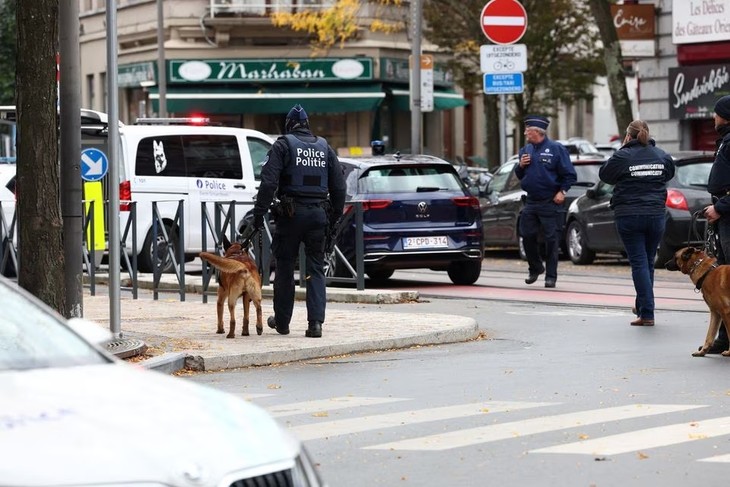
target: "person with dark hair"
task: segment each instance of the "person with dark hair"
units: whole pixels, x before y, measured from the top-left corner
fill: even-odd
[[[564,223],[566,193],[578,178],[566,148],[561,144],[551,140],[547,137],[548,120],[545,116],[529,115],[524,120],[527,143],[519,152],[519,163],[515,168],[515,174],[521,181],[521,187],[526,193],[525,205],[520,216],[519,228],[528,262],[528,276],[525,280],[525,284],[532,284],[537,280],[540,274],[545,273],[545,288],[552,288],[556,287],[560,237]],[[538,239],[541,229],[545,240],[546,254],[544,265],[541,257]]]
[[[714,124],[719,136],[716,142],[716,150],[715,157],[708,181],[708,191],[712,197],[712,203],[703,210],[709,224],[714,226],[717,243],[715,251],[718,264],[730,264],[730,94],[720,98],[716,103],[714,109]],[[707,353],[718,354],[730,348],[730,341],[724,326],[720,326],[719,333]]]
[[[304,336],[317,338],[322,336],[322,326],[325,319],[326,297],[326,282],[323,269],[327,227],[335,224],[343,212],[346,190],[343,170],[335,152],[324,138],[313,135],[309,127],[309,119],[303,107],[297,103],[288,113],[285,122],[285,134],[276,140],[263,163],[261,182],[253,211],[255,228],[260,228],[277,191],[282,204],[276,222],[276,227],[272,243],[272,252],[276,260],[276,268],[273,287],[273,301],[274,315],[267,319],[267,325],[283,335],[289,334],[295,296],[294,270],[299,253],[300,242],[304,244],[306,268],[300,270],[300,278],[306,282],[306,300],[308,327]]]
[[[633,120],[627,128],[622,147],[611,156],[602,166],[599,171],[599,178],[606,183],[615,185],[610,205],[615,215],[616,227],[629,259],[636,296],[633,310],[637,318],[629,324],[633,326],[653,326],[655,322],[655,304],[653,292],[655,259],[657,250],[665,231],[667,183],[674,175],[675,167],[671,156],[655,146],[655,141],[650,138],[648,125],[643,120]]]

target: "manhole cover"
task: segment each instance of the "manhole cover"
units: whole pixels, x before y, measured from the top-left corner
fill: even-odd
[[[122,359],[132,357],[144,353],[147,349],[146,343],[138,339],[129,339],[121,338],[110,341],[106,344],[106,348],[109,352]]]

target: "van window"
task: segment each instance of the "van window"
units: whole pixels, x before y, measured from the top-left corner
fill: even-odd
[[[247,140],[252,162],[255,180],[259,181],[261,179],[260,175],[263,167],[263,163],[271,147],[270,143],[264,140],[249,137]]]
[[[136,167],[136,174],[142,176],[153,176],[210,178],[243,179],[241,157],[236,136],[197,134],[185,135],[163,136],[146,138],[141,140],[137,148]]]

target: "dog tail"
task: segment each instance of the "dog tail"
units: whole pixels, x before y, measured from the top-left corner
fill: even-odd
[[[225,258],[218,255],[206,252],[201,252],[199,255],[200,258],[207,261],[222,272],[227,273],[236,273],[247,269],[245,264],[234,259]]]

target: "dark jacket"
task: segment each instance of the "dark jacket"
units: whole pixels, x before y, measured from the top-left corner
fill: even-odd
[[[284,137],[280,137],[275,141],[264,162],[261,173],[261,180],[254,208],[253,215],[263,215],[268,211],[276,191],[279,186],[284,169],[291,159],[289,145]],[[328,145],[328,153],[326,157],[328,188],[332,214],[337,218],[342,214],[344,208],[346,189],[343,169],[333,149]],[[299,129],[293,130],[292,134],[302,141],[313,143],[318,139],[307,129]]]
[[[663,215],[666,210],[666,183],[674,176],[675,168],[673,161],[670,155],[655,146],[654,140],[650,140],[645,147],[637,140],[633,139],[620,148],[604,163],[599,171],[599,176],[602,181],[615,186],[611,200],[611,204],[616,216],[641,215]]]
[[[730,189],[730,124],[721,127],[719,131],[721,136],[717,141],[717,148],[715,156],[715,160],[711,169],[708,182],[708,192],[719,199],[714,204],[715,210],[723,216],[730,215],[730,196],[727,194]]]
[[[531,163],[524,167],[517,165],[515,169],[515,174],[521,181],[521,188],[527,192],[527,201],[544,201],[551,200],[559,190],[567,191],[578,179],[566,148],[561,144],[546,138],[538,145],[528,144],[519,150],[519,156],[525,153],[531,154]]]

